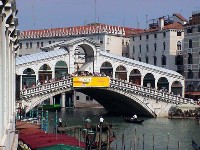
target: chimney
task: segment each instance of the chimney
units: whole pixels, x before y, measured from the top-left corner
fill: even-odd
[[[159,26],[161,30],[162,30],[162,29],[164,26],[164,17],[160,17],[159,20]]]

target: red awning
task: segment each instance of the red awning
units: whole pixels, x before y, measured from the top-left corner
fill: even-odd
[[[189,95],[200,96],[200,92],[185,92],[185,95]]]

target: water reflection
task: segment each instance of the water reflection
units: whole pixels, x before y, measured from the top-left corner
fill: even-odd
[[[162,150],[166,149],[173,150],[178,150],[178,145],[180,150],[192,150],[191,142],[193,137],[200,145],[200,125],[197,124],[196,120],[190,119],[175,119],[173,120],[165,118],[142,118],[145,120],[142,125],[128,123],[124,122],[122,116],[115,116],[107,115],[106,109],[98,108],[87,108],[85,109],[63,109],[58,112],[58,117],[62,118],[63,122],[66,122],[68,126],[83,125],[83,122],[86,117],[90,117],[93,123],[99,123],[99,118],[102,114],[106,122],[113,123],[113,130],[115,133],[117,138],[111,145],[112,149],[116,149],[116,147],[121,150],[122,142],[122,136],[124,133],[125,149],[130,149],[130,147],[140,150],[144,149],[147,150]],[[49,118],[51,118],[49,122],[50,129],[49,130],[51,133],[53,130],[55,114],[54,112],[49,112]]]

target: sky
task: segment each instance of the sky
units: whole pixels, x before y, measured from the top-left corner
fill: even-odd
[[[85,24],[97,22],[111,25],[122,26],[137,28],[147,28],[146,21],[168,15],[172,16],[174,12],[175,13],[180,13],[188,20],[191,15],[192,15],[192,11],[200,10],[200,0],[16,0],[18,12],[17,16],[19,21],[18,29],[20,29],[20,31],[38,29],[44,29],[65,27],[80,26]]]

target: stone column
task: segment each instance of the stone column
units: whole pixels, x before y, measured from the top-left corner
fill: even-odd
[[[50,97],[50,105],[53,105],[54,103],[53,97]]]
[[[73,47],[69,47],[69,74],[75,73],[74,72],[74,51]]]
[[[157,86],[158,80],[158,78],[155,78],[155,90],[159,89],[158,88]]]
[[[5,44],[4,39],[5,38],[4,35],[6,34],[2,34],[6,31],[4,31],[3,20],[2,22],[3,17],[4,16],[0,15],[0,50],[1,48],[0,53],[0,83],[3,83],[3,79],[4,81],[3,76],[4,78],[3,73],[3,62],[4,64],[3,59],[3,52],[5,48],[4,45],[5,47],[4,42]],[[0,123],[1,121],[0,130],[0,135],[3,135],[4,123],[3,124],[4,120],[3,109],[4,108],[3,105],[4,100],[3,97],[3,84],[0,85],[1,86],[0,91]]]
[[[100,74],[100,67],[102,66],[99,66],[99,61],[100,51],[100,47],[98,46],[94,47],[96,48],[96,56],[94,56],[94,61],[93,59],[94,62],[93,63],[94,67],[93,65],[94,71],[95,72],[99,72]]]
[[[182,97],[185,97],[185,81],[183,81],[185,80],[181,81],[182,87]]]
[[[65,93],[62,93],[61,96],[61,101],[62,99],[61,103],[61,107],[65,107],[65,101],[66,97]]]

